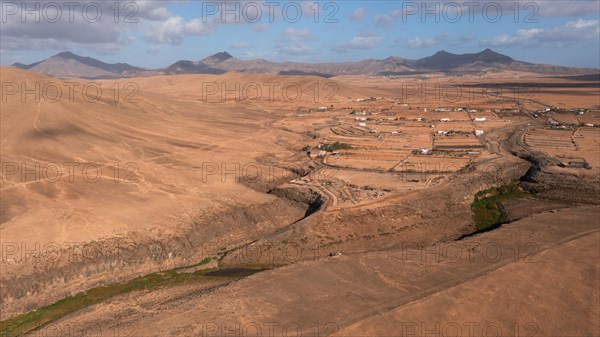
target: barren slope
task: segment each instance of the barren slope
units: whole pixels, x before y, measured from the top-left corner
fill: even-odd
[[[203,244],[226,237],[228,241],[244,240],[261,231],[284,226],[302,216],[304,210],[292,208],[275,197],[249,189],[237,181],[244,175],[267,175],[270,169],[254,159],[267,151],[286,151],[273,143],[282,132],[264,127],[275,116],[258,110],[177,100],[155,93],[137,92],[131,100],[125,98],[127,91],[116,102],[106,85],[100,97],[95,98],[93,88],[87,102],[80,93],[86,82],[79,81],[70,100],[65,82],[14,68],[2,68],[2,83],[26,84],[31,89],[37,84],[51,92],[57,88],[46,86],[51,82],[62,88],[62,97],[56,103],[30,96],[8,95],[1,112],[2,152],[2,241],[17,248],[2,255],[3,300],[19,298],[14,304],[19,311],[62,297],[80,268],[87,264],[95,265],[89,275],[113,272],[109,257],[116,254],[124,258],[120,277],[128,276],[129,261],[140,266],[135,273],[156,269],[162,262],[172,265],[195,263]],[[162,249],[150,260],[124,257],[147,254],[140,248],[155,240],[160,240]],[[81,247],[98,241],[95,252],[81,258]],[[57,247],[64,250],[57,262],[43,255]],[[286,170],[273,167],[273,179],[280,179],[289,174]],[[22,295],[36,288],[46,299]],[[57,266],[71,269],[72,274],[55,280],[62,272]],[[195,237],[179,242],[193,227]],[[120,245],[114,240],[125,240],[130,243]],[[227,218],[219,217],[221,213],[233,214]],[[78,245],[78,255],[74,258],[74,247]],[[52,267],[57,276],[47,272]],[[89,277],[85,282],[99,282]],[[275,209],[286,212],[272,214]]]
[[[254,275],[236,283],[199,295],[190,286],[187,301],[165,301],[158,307],[151,305],[171,289],[135,294],[87,309],[46,327],[42,331],[56,331],[70,322],[77,322],[77,329],[100,327],[111,331],[122,324],[123,329],[142,336],[219,334],[248,331],[279,336],[294,331],[302,331],[302,335],[371,336],[387,336],[413,333],[419,336],[438,327],[457,336],[485,335],[492,329],[511,335],[518,329],[519,335],[554,336],[558,333],[571,336],[598,336],[599,266],[599,225],[595,220],[600,215],[598,207],[591,206],[544,213],[506,225],[500,229],[461,241],[450,242],[417,250],[413,244],[397,250],[320,259]]]

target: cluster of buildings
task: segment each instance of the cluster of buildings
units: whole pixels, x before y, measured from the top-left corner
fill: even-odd
[[[360,98],[353,101],[355,102],[365,102],[376,101],[376,98],[372,97],[368,98]]]
[[[535,111],[538,113],[569,113],[582,115],[588,112],[588,110],[587,109],[577,108],[567,109],[563,109],[557,107],[553,108],[547,108]]]

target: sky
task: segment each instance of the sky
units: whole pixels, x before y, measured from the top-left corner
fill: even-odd
[[[410,59],[422,58],[443,50],[454,53],[474,53],[488,48],[522,61],[567,66],[600,68],[600,0],[563,0],[407,1],[182,1],[20,1],[0,0],[0,64],[10,65],[16,62],[30,64],[64,51],[92,57],[111,63],[124,62],[137,66],[152,68],[166,67],[179,60],[199,60],[220,51],[226,51],[240,59],[265,59],[274,61],[325,62],[356,61],[366,59],[382,59],[392,56]]]

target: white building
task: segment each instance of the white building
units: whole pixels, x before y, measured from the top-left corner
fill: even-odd
[[[359,123],[358,126],[362,127],[366,127],[366,123]]]
[[[482,130],[476,130],[475,133],[476,136],[480,136],[484,134],[484,131]]]
[[[484,117],[479,117],[481,118],[475,118],[474,121],[477,122],[484,122],[488,119]]]
[[[448,122],[451,120],[448,118],[444,118],[440,119],[440,122]]]

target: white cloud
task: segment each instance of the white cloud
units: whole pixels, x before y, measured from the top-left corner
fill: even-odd
[[[216,30],[219,15],[210,18],[209,22],[203,22],[201,18],[184,19],[169,12],[167,5],[183,2],[179,0],[161,1],[130,1],[126,0],[91,2],[72,2],[68,4],[60,2],[27,2],[26,8],[40,14],[39,22],[30,14],[23,23],[21,9],[21,2],[12,2],[1,0],[0,15],[3,20],[0,31],[1,50],[38,50],[51,49],[55,50],[84,49],[103,52],[112,52],[133,41],[132,36],[139,34],[147,41],[152,43],[177,45],[182,43],[185,36],[198,36],[208,34]],[[87,11],[83,11],[83,5],[89,6]],[[95,13],[102,13],[96,21]]]
[[[277,50],[278,50],[280,54],[285,55],[301,56],[310,55],[316,54],[316,51],[314,50],[309,46],[303,43],[297,42],[299,43],[295,43],[286,45],[282,45],[278,46]]]
[[[278,56],[301,56],[312,55],[316,53],[306,42],[316,39],[309,29],[297,29],[290,27],[288,27],[281,33],[280,42],[276,47]]]
[[[385,14],[378,14],[374,16],[373,21],[376,26],[384,27],[388,28],[391,27],[392,23],[394,20],[402,15],[402,10],[396,9],[395,9]]]
[[[252,29],[257,32],[261,32],[265,30],[267,26],[263,23],[255,23],[257,24],[252,24]]]
[[[399,39],[395,40],[394,47],[403,47],[413,49],[427,48],[444,43],[447,39],[449,35],[448,33],[441,33],[431,38],[425,39],[420,38],[422,37],[416,37],[412,39],[407,40]]]
[[[561,26],[553,28],[534,28],[517,30],[513,35],[503,34],[487,40],[483,40],[481,44],[486,46],[501,47],[517,46],[528,47],[542,47],[547,46],[560,47],[565,46],[575,41],[590,40],[594,40],[597,42],[600,37],[600,20],[591,20],[577,19],[579,20],[569,22]]]
[[[337,44],[332,50],[335,52],[345,52],[350,50],[369,49],[374,48],[378,46],[379,42],[383,40],[383,36],[377,34],[367,33],[361,33],[354,37],[350,40]]]
[[[314,39],[314,37],[312,33],[309,29],[296,29],[289,27],[287,28],[286,28],[282,34],[282,37],[287,40],[294,41],[309,41]]]
[[[454,46],[463,46],[466,44],[468,44],[476,40],[477,39],[475,35],[471,34],[466,34],[468,35],[463,36],[456,40],[451,41],[450,40],[449,45]]]
[[[476,36],[472,34],[468,34],[461,37],[457,39],[450,39],[450,34],[445,32],[436,35],[430,38],[417,37],[410,39],[395,39],[393,47],[396,48],[421,49],[435,47],[439,49],[443,49],[445,44],[452,46],[464,46],[476,40]]]
[[[229,47],[232,49],[245,49],[250,47],[249,43],[241,42],[239,43],[235,43]]]
[[[156,55],[160,54],[160,47],[156,45],[150,47],[146,50],[147,54],[152,55]]]
[[[144,19],[153,20],[164,20],[170,17],[171,15],[165,6],[170,2],[171,4],[179,1],[138,1],[134,3],[136,4],[138,10],[136,16]],[[126,12],[130,8],[125,7],[131,3],[131,1],[120,1],[124,3],[121,7],[122,9],[120,12],[121,15],[128,15],[132,11]]]
[[[244,54],[245,57],[249,59],[256,59],[273,58],[278,56],[279,55],[275,52],[267,51],[260,52],[246,51]]]
[[[393,9],[388,12],[374,15],[373,22],[375,26],[390,28],[395,20],[400,20],[404,22],[423,23],[424,20],[428,22],[437,22],[431,13],[437,13],[439,22],[448,22],[453,23],[462,22],[489,23],[486,15],[495,16],[494,10],[499,7],[501,13],[500,18],[513,21],[518,3],[518,23],[538,23],[542,17],[569,17],[596,14],[600,12],[600,0],[523,0],[501,1],[495,0],[469,1],[442,0],[434,2],[427,0],[406,1],[401,7]],[[487,4],[495,5],[484,10]]]
[[[356,21],[360,21],[364,19],[366,15],[366,11],[363,7],[359,7],[353,12],[351,16],[351,20]]]
[[[545,1],[539,0],[535,2],[540,16],[548,17],[563,16],[578,16],[592,14],[596,14],[600,12],[600,2],[596,0],[573,0],[565,1],[547,0]],[[523,8],[529,1],[523,0],[519,0]]]
[[[133,42],[132,36],[135,31],[143,31],[148,23],[167,19],[171,15],[165,7],[169,1],[122,1],[76,2],[67,3],[59,2],[30,2],[26,3],[2,1],[0,8],[0,15],[2,19],[0,34],[2,41],[1,50],[29,50],[44,49],[63,50],[79,48],[102,52],[113,52],[117,50],[123,45]],[[31,13],[37,13],[39,21],[31,14],[27,15],[23,21],[22,4]]]
[[[193,36],[202,36],[214,31],[214,23],[209,20],[206,24],[199,19],[193,19],[189,21],[185,21],[181,16],[174,16],[164,21],[152,22],[148,31],[143,37],[148,41],[160,44],[165,44],[178,45],[182,43],[184,36],[190,35]]]

